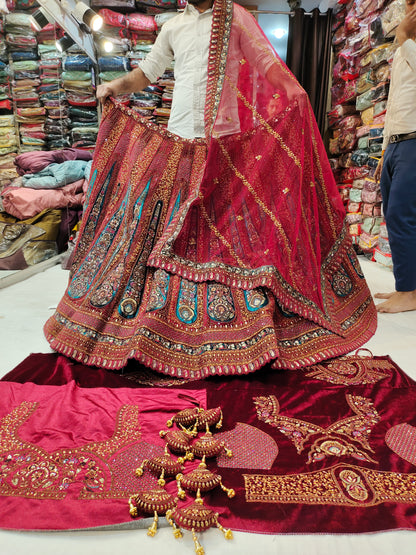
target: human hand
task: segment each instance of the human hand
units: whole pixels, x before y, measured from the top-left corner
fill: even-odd
[[[383,156],[382,156],[379,161],[374,174],[374,178],[377,183],[380,181],[383,165]]]
[[[114,96],[114,92],[112,88],[109,84],[99,84],[96,90],[96,99],[103,103],[109,96]]]
[[[416,36],[416,9],[415,0],[406,0],[406,14],[403,19],[398,26],[396,32],[396,37],[400,45],[408,39],[414,39]]]

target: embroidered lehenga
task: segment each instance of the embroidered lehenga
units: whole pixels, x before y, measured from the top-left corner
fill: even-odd
[[[110,100],[105,106],[93,164],[91,182],[68,288],[56,311],[45,325],[46,337],[55,350],[87,364],[116,370],[124,367],[133,358],[156,371],[189,379],[216,374],[249,373],[270,362],[272,368],[298,368],[350,352],[365,343],[376,330],[376,311],[344,223],[344,211],[307,96],[276,54],[248,12],[227,0],[217,0],[214,5],[211,36],[205,116],[206,138],[186,140],[141,119],[135,112]],[[252,44],[252,55],[242,48],[242,44]]]

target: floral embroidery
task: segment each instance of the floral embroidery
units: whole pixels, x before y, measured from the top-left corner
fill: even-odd
[[[111,302],[119,288],[126,265],[126,261],[134,236],[137,231],[141,217],[144,203],[150,187],[150,179],[135,203],[133,210],[133,217],[131,223],[123,230],[123,237],[119,239],[116,249],[113,255],[110,259],[103,274],[105,279],[97,285],[91,296],[90,302],[93,306],[102,307]],[[119,260],[113,270],[110,270],[113,260]],[[121,260],[119,254],[122,251]]]
[[[42,499],[60,499],[65,497],[67,490],[72,483],[78,482],[84,485],[79,497],[93,499],[99,497],[109,498],[126,497],[131,494],[136,486],[129,490],[129,482],[120,470],[119,451],[129,445],[130,455],[134,451],[136,459],[134,463],[137,467],[137,460],[156,450],[153,446],[134,444],[140,442],[141,436],[138,420],[138,407],[133,405],[125,405],[120,408],[116,420],[114,435],[107,440],[90,443],[76,448],[62,449],[49,453],[45,449],[30,442],[21,440],[18,434],[19,428],[37,408],[37,402],[24,402],[0,420],[0,495],[8,495]],[[114,483],[109,477],[113,475],[116,479]],[[123,461],[127,456],[124,450]]]
[[[374,452],[369,445],[368,441],[372,428],[379,422],[380,418],[378,413],[370,400],[360,396],[347,394],[346,399],[348,404],[356,416],[348,417],[338,421],[325,428],[296,418],[280,415],[280,406],[275,395],[255,397],[254,401],[259,419],[275,427],[293,442],[299,455],[303,450],[305,444],[313,434],[321,434],[309,450],[307,463],[316,462],[322,460],[328,456],[343,456],[348,455],[358,459],[376,463],[366,452],[361,450],[349,441],[359,442],[366,451]]]
[[[163,308],[166,304],[168,291],[169,287],[170,277],[169,273],[164,270],[159,269],[153,274],[152,286],[146,310],[149,312]]]
[[[71,298],[78,299],[85,295],[89,289],[93,280],[102,268],[102,262],[106,256],[117,234],[124,216],[128,195],[126,195],[119,208],[109,221],[102,232],[93,244],[83,263],[81,265],[79,269],[73,277],[71,283],[68,288],[68,294]]]
[[[249,291],[244,291],[244,294],[247,308],[250,312],[254,312],[262,308],[268,304],[268,299],[265,293],[261,288],[257,288]]]
[[[155,206],[144,244],[138,258],[119,305],[119,314],[127,319],[134,318],[137,314],[141,299],[147,271],[147,261],[154,244],[156,237],[163,205],[162,201],[158,201]]]

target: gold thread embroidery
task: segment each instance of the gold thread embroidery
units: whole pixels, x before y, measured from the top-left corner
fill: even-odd
[[[379,471],[363,468],[352,465],[337,465],[329,469],[311,472],[288,475],[264,475],[258,474],[244,475],[246,502],[277,503],[299,503],[311,505],[364,506],[373,506],[388,502],[405,503],[416,503],[415,475],[402,473]]]
[[[258,119],[262,125],[279,143],[281,147],[300,169],[302,169],[302,165],[299,159],[284,142],[282,138],[268,123],[255,108],[245,97],[227,75],[225,78],[241,100],[247,108],[249,108],[252,112]]]
[[[204,218],[210,228],[222,243],[226,246],[230,253],[240,266],[244,268],[245,267],[243,262],[234,251],[230,244],[220,232],[216,226],[214,225],[207,212],[203,203],[205,199],[200,191],[199,196],[201,200],[201,211]]]
[[[340,385],[362,385],[375,383],[390,376],[391,372],[394,368],[390,362],[386,360],[378,360],[368,357],[361,357],[348,356],[344,357],[339,357],[335,363],[330,362],[326,364],[318,364],[306,371],[306,376],[312,378]]]
[[[245,186],[250,192],[254,198],[256,202],[270,218],[275,226],[279,231],[281,235],[285,245],[285,249],[289,260],[290,261],[292,259],[290,245],[287,237],[285,233],[282,225],[274,214],[264,203],[260,198],[255,191],[253,187],[240,171],[237,169],[233,163],[229,154],[222,143],[221,139],[218,139],[218,142],[223,153],[230,167],[234,172],[237,177],[242,181]],[[291,269],[292,265],[289,261],[289,267],[290,267]]]
[[[51,453],[33,443],[21,440],[17,431],[36,409],[39,404],[34,402],[24,402],[0,420],[0,495],[5,495],[41,499],[61,499],[66,497],[68,485],[76,481],[81,482],[84,486],[79,498],[108,498],[127,497],[129,492],[116,490],[108,480],[108,473],[112,471],[108,459],[122,448],[140,440],[141,434],[138,423],[138,407],[133,405],[123,405],[117,414],[114,434],[107,440],[94,442],[72,449],[60,449]]]
[[[368,440],[373,426],[380,421],[379,415],[372,402],[367,398],[355,395],[346,394],[346,401],[356,415],[339,420],[325,428],[296,418],[280,415],[280,404],[274,395],[257,397],[253,399],[256,407],[258,419],[275,427],[293,442],[299,455],[303,450],[305,444],[313,434],[321,434],[309,450],[307,464],[321,460],[329,456],[342,456],[349,455],[360,460],[365,460],[378,464],[375,460],[352,444],[346,441],[342,435],[358,443],[367,451],[374,452],[369,445]]]

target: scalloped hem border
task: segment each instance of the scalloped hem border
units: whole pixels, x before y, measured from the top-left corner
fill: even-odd
[[[192,380],[206,378],[212,376],[230,376],[251,374],[271,362],[271,370],[296,370],[314,365],[323,361],[345,355],[363,346],[374,334],[376,329],[376,325],[368,328],[359,338],[346,345],[322,350],[317,354],[294,361],[280,360],[278,349],[271,349],[251,362],[246,364],[212,365],[206,365],[197,370],[190,370],[164,363],[155,359],[151,356],[137,350],[131,351],[128,358],[115,361],[94,354],[88,355],[64,344],[48,335],[46,337],[52,349],[66,356],[86,365],[104,368],[108,370],[119,371],[125,367],[129,360],[135,360],[152,370],[173,377]]]

